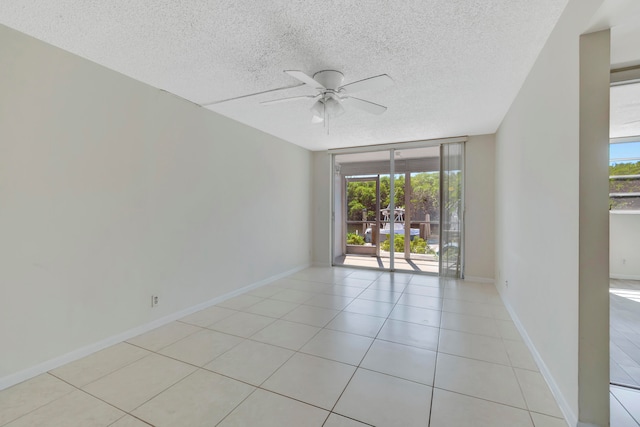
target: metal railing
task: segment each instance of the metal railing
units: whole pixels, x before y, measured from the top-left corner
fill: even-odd
[[[373,228],[378,222],[382,230],[386,224],[390,224],[390,221],[385,221],[381,220],[377,221],[373,220],[365,220],[367,221],[359,220],[347,220],[346,222],[347,226],[352,225],[361,225],[361,232],[364,237],[367,228]],[[418,225],[419,229],[421,224],[425,224],[429,229],[428,235],[425,237],[438,233],[433,233],[430,231],[432,226],[440,226],[440,221],[421,221],[418,220],[414,221],[410,221],[410,225]],[[424,237],[421,235],[422,238],[426,238]]]

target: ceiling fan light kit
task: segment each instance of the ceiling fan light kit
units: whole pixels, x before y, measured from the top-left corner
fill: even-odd
[[[320,99],[313,104],[310,110],[312,113],[312,123],[320,123],[324,121],[325,109],[324,100]]]

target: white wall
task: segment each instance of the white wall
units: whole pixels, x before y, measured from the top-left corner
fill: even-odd
[[[640,251],[638,247],[638,242],[640,242],[640,213],[636,212],[633,213],[624,211],[616,212],[611,211],[610,216],[610,277],[620,279],[625,279],[640,280]]]
[[[496,135],[496,258],[497,286],[544,366],[543,370],[556,393],[567,418],[575,425],[579,415],[579,387],[589,387],[588,381],[578,385],[579,327],[579,180],[580,174],[579,37],[602,0],[571,0],[508,112]]]
[[[466,175],[465,182],[465,278],[470,279],[484,279],[493,280],[495,276],[495,172],[495,135],[470,136],[465,147],[465,171]]]
[[[0,25],[0,317],[0,379],[107,338],[246,286],[307,264],[311,262],[311,153],[14,31]],[[160,306],[150,309],[151,294],[160,295]]]

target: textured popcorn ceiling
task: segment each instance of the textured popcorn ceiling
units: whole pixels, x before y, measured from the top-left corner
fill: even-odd
[[[322,124],[310,124],[312,100],[264,106],[259,101],[314,92],[303,87],[212,105],[210,109],[311,150],[495,132],[568,0],[382,0],[342,1],[151,0],[1,0],[0,23],[33,36],[139,80],[201,104],[299,83],[282,70],[297,69],[311,74],[324,68],[343,71],[346,83],[386,72],[395,80],[395,86],[380,92],[360,92],[360,97],[388,106],[387,112],[377,117],[350,107],[344,115],[331,121],[328,134]]]

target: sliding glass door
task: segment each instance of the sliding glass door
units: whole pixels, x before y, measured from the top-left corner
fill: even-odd
[[[463,143],[442,144],[441,152],[441,236],[439,256],[441,276],[458,278],[462,276],[463,253],[462,249],[463,231],[463,218],[464,212],[463,208],[464,180],[463,172],[464,158],[464,147]]]
[[[427,144],[418,147],[397,145],[390,149],[369,152],[339,153],[334,154],[334,246],[333,265],[365,267],[394,271],[420,272],[458,277],[462,274],[462,189],[463,144]],[[441,226],[441,220],[446,216],[446,228]]]
[[[358,255],[379,256],[379,235],[380,225],[379,216],[375,213],[380,211],[380,175],[373,176],[347,176],[344,180],[346,185],[345,194],[346,238],[344,249],[345,255]]]
[[[333,264],[390,270],[389,248],[380,246],[387,238],[389,227],[388,218],[384,213],[389,203],[390,185],[389,177],[390,161],[388,150],[369,153],[342,154],[334,156],[334,205]]]

